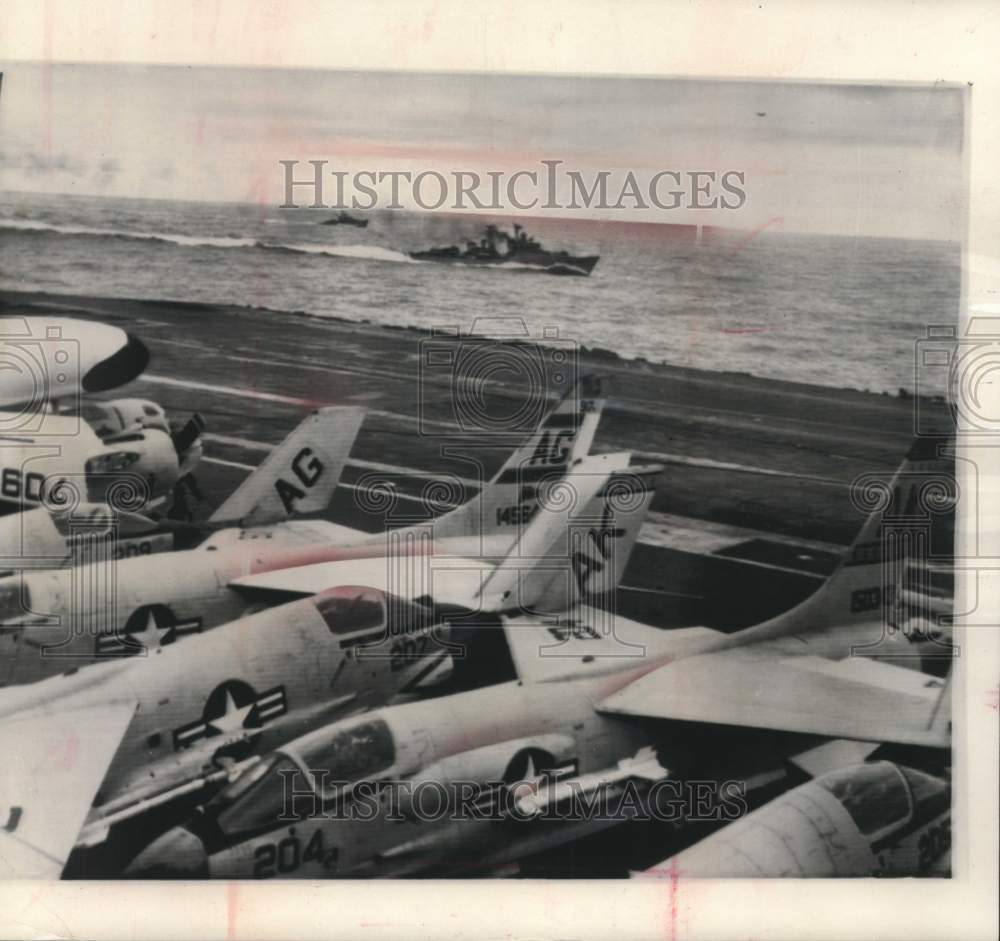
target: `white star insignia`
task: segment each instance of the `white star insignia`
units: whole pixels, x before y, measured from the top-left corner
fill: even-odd
[[[134,640],[136,640],[143,644],[148,650],[156,650],[160,648],[163,636],[169,632],[172,628],[168,627],[160,628],[151,610],[148,616],[147,622],[143,630],[132,635]]]
[[[248,706],[238,707],[231,694],[227,690],[225,710],[221,716],[208,722],[207,725],[225,736],[235,732],[241,733],[238,737],[242,737],[247,717],[256,704],[252,701]]]

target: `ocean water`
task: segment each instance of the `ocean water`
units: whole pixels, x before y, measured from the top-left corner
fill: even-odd
[[[386,324],[472,329],[479,318],[520,318],[534,337],[556,328],[561,339],[610,350],[629,358],[892,394],[914,388],[915,344],[930,326],[958,322],[961,246],[947,242],[803,235],[767,230],[759,234],[707,232],[699,243],[690,230],[662,226],[545,219],[526,223],[547,247],[602,256],[591,277],[558,277],[523,268],[470,268],[412,261],[406,252],[476,238],[487,217],[374,211],[366,228],[319,225],[334,212],[252,205],[0,193],[0,288],[247,305],[328,316]]]

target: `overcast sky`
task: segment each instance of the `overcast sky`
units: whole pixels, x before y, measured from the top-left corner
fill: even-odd
[[[580,78],[456,74],[374,73],[168,66],[33,64],[5,63],[0,110],[0,187],[11,190],[281,203],[283,180],[279,159],[329,159],[331,170],[536,170],[541,159],[558,159],[588,177],[603,168],[647,178],[658,170],[737,170],[746,173],[747,205],[737,213],[632,211],[608,214],[618,218],[757,226],[779,217],[787,230],[958,239],[961,232],[963,195],[963,91],[953,86],[882,86],[687,80]]]

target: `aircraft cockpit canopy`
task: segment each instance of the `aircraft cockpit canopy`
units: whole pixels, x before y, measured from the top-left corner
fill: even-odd
[[[331,633],[337,636],[357,635],[355,643],[365,646],[378,643],[387,637],[396,637],[430,625],[434,617],[431,609],[370,587],[340,586],[316,595],[313,601]]]
[[[949,788],[947,783],[922,772],[907,768],[903,769],[888,761],[880,761],[839,769],[816,780],[840,801],[851,816],[861,833],[870,838],[882,837],[917,818],[928,819],[947,809]]]
[[[360,716],[337,723],[322,733],[309,734],[305,743],[291,747],[288,754],[280,752],[248,770],[220,793],[214,803],[221,808],[216,819],[221,832],[231,836],[276,826],[283,820],[294,820],[321,812],[325,806],[349,794],[350,786],[362,780],[373,780],[393,766],[395,759],[395,747],[391,732],[384,720]]]
[[[321,593],[314,598],[314,604],[331,632],[337,636],[385,631],[387,619],[387,605],[384,593],[372,588],[349,586],[342,586]]]
[[[284,808],[286,788],[302,787],[300,770],[296,764],[286,757],[278,754],[249,769],[221,792],[213,802],[222,808],[217,817],[217,822],[222,832],[228,835],[247,833],[277,825]]]
[[[344,793],[346,787],[362,780],[373,780],[392,767],[396,760],[396,748],[392,732],[383,718],[363,715],[344,720],[300,740],[294,748],[294,755],[301,767],[313,769],[317,792],[324,801],[334,800]]]

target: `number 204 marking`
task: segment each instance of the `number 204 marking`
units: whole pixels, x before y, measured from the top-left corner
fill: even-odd
[[[336,865],[339,853],[336,847],[325,849],[322,831],[317,829],[309,840],[304,849],[298,837],[293,832],[279,842],[262,844],[255,849],[253,874],[254,878],[271,878],[277,875],[283,875],[296,871],[305,863],[315,862],[320,864],[325,868],[331,868]]]

